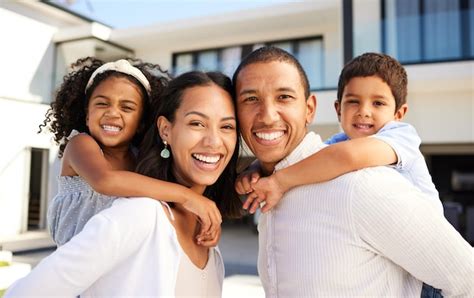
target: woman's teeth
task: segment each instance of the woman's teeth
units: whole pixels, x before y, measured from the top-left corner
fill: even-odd
[[[197,154],[192,154],[193,157],[198,160],[207,163],[213,163],[211,164],[217,163],[220,159],[221,158],[220,155],[206,156],[207,155]]]

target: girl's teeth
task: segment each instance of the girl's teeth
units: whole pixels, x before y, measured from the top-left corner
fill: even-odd
[[[117,132],[121,130],[121,128],[116,126],[104,125],[103,124],[102,128],[107,131],[112,131]]]
[[[207,156],[199,154],[193,154],[193,157],[198,160],[208,163],[216,163],[220,160],[220,156]]]
[[[280,132],[264,133],[260,133],[262,132],[256,133],[257,137],[266,140],[274,140],[282,136],[285,133],[282,131],[278,131]]]

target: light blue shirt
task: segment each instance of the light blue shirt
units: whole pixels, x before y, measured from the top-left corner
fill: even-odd
[[[389,122],[375,134],[371,136],[381,140],[385,142],[392,147],[396,154],[398,161],[393,167],[416,187],[431,198],[436,201],[442,211],[442,205],[440,200],[438,191],[433,183],[423,156],[419,149],[421,140],[414,127],[407,123],[396,121]],[[343,141],[349,140],[349,137],[344,133],[339,133],[329,138],[325,143],[331,145]]]

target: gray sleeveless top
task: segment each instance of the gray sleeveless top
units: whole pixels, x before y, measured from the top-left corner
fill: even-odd
[[[67,242],[75,235],[81,231],[86,223],[90,218],[104,209],[110,207],[116,197],[103,195],[93,190],[91,186],[80,176],[60,176],[58,179],[58,193],[49,204],[47,218],[49,230],[54,242],[59,246],[63,245]],[[69,140],[80,133],[74,129],[68,137]]]
[[[103,195],[93,190],[89,184],[81,176],[60,176],[58,179],[58,186],[59,190],[57,195],[53,198],[49,205],[47,218],[50,233],[55,243],[59,246],[63,245],[75,235],[81,231],[88,220],[97,213],[111,206],[116,197]]]

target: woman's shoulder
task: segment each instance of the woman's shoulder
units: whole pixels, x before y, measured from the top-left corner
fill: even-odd
[[[148,222],[149,220],[153,220],[160,216],[165,216],[162,206],[161,202],[150,198],[144,197],[134,197],[132,198],[117,198],[114,202],[111,207],[103,211],[103,215],[109,218],[114,221],[121,222],[127,222],[131,221],[140,222]]]

